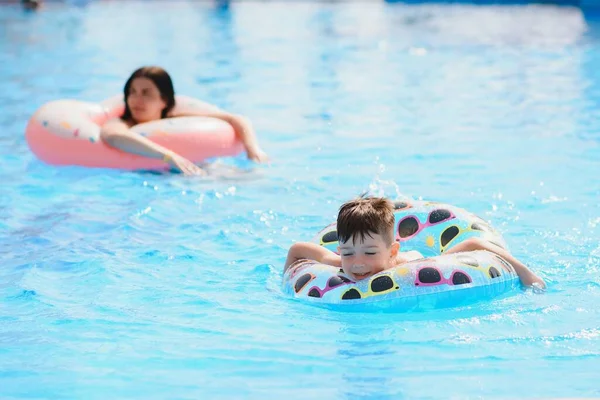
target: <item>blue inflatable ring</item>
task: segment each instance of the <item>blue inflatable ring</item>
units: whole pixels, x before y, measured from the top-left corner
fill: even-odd
[[[401,247],[401,251],[417,250],[425,257],[382,272],[362,281],[355,282],[346,277],[339,268],[305,259],[294,264],[283,274],[283,291],[294,297],[322,305],[348,305],[367,304],[371,307],[393,309],[399,311],[448,307],[490,299],[507,293],[519,287],[519,279],[513,267],[503,258],[486,251],[444,254],[446,250],[472,237],[483,238],[501,247],[506,248],[505,242],[500,234],[481,218],[463,209],[448,204],[420,201],[400,201],[395,203],[395,222],[394,234]],[[335,252],[338,245],[336,224],[332,223],[316,235],[313,241]]]

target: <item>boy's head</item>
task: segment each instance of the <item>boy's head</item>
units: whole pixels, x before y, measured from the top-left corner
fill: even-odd
[[[337,220],[337,231],[339,242],[338,252],[340,253],[344,273],[357,280],[363,279],[394,266],[399,246],[393,239],[394,223],[394,207],[392,202],[384,198],[368,197],[364,196],[345,203],[341,206]]]

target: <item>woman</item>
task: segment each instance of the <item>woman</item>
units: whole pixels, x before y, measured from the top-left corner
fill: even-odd
[[[259,148],[252,126],[245,118],[219,110],[216,106],[208,106],[207,110],[179,111],[175,108],[175,94],[171,78],[165,70],[156,66],[138,68],[125,83],[124,92],[126,106],[124,114],[120,117],[106,122],[102,127],[100,135],[101,139],[108,145],[126,152],[153,158],[160,158],[187,175],[204,175],[205,171],[187,159],[164,147],[130,130],[135,125],[165,118],[188,116],[195,116],[210,117],[220,119],[230,124],[243,144],[249,159],[258,162],[263,162],[267,160],[267,155]]]
[[[43,0],[21,0],[21,3],[24,9],[27,10],[37,10],[41,5],[41,1]]]

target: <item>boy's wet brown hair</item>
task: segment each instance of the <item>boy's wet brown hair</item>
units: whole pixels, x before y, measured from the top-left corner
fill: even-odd
[[[367,236],[372,236],[372,234],[378,234],[383,237],[388,247],[392,244],[395,219],[394,218],[394,206],[392,202],[386,198],[374,197],[368,197],[364,195],[360,197],[345,203],[340,207],[337,220],[337,229],[338,239],[340,243],[345,243],[352,237],[355,241],[359,238],[364,241]]]

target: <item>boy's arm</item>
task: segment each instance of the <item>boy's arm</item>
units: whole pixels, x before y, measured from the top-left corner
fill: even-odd
[[[286,271],[289,266],[299,260],[306,259],[314,260],[320,263],[326,264],[338,267],[341,267],[341,260],[340,256],[325,248],[314,243],[302,242],[298,242],[291,246],[288,252],[288,255],[285,263],[284,272]]]
[[[471,238],[457,245],[444,253],[448,254],[467,251],[484,250],[494,253],[506,260],[512,265],[520,279],[521,283],[526,286],[531,286],[535,285],[543,289],[547,287],[542,279],[536,275],[526,266],[504,249],[494,245],[488,241],[477,238]]]

